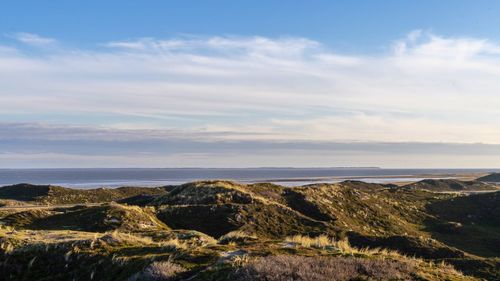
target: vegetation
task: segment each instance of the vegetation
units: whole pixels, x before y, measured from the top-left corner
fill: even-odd
[[[378,280],[382,280],[389,276],[395,279],[402,280],[410,280],[414,265],[410,263],[387,260],[378,260],[358,258],[333,257],[312,257],[290,256],[273,256],[258,259],[244,266],[234,274],[234,280],[249,281],[255,280],[284,281],[289,280],[312,281],[336,280],[343,281],[366,278],[370,278]]]
[[[168,229],[168,227],[158,220],[151,210],[134,206],[126,206],[115,203],[111,203],[98,206],[57,209],[57,211],[35,210],[30,210],[12,214],[5,217],[4,221],[6,225],[15,226],[19,228],[53,230],[62,230],[66,229],[95,232],[102,232],[114,230],[118,230],[127,232],[148,231],[154,231]]]
[[[164,189],[160,188],[123,187],[112,189],[101,188],[95,189],[73,189],[56,186],[48,185],[17,184],[15,185],[0,187],[0,199],[14,200],[28,202],[35,204],[54,205],[72,204],[95,203],[108,202],[115,201],[140,195],[159,195],[167,193]]]
[[[182,267],[176,264],[172,263],[168,261],[162,262],[154,262],[146,268],[139,274],[130,278],[129,281],[141,280],[144,281],[162,281],[175,280],[179,275],[181,273],[187,271]]]
[[[427,205],[428,212],[436,216],[437,220],[433,221],[427,222],[427,226],[433,237],[450,245],[461,249],[467,252],[482,256],[495,257],[500,256],[500,192],[494,192],[492,193],[479,194],[472,196],[451,198],[446,200],[437,201]]]
[[[0,197],[10,201],[0,211],[0,280],[387,280],[500,280],[499,217],[500,191],[468,195],[449,191],[471,191],[474,185],[482,191],[484,186],[476,183],[460,182],[446,180],[431,184],[427,181],[401,187],[349,181],[337,184],[318,184],[289,188],[267,183],[246,185],[225,181],[205,181],[164,188],[138,188],[75,190],[50,186],[17,185],[24,193],[11,186],[0,188]]]
[[[497,190],[496,186],[478,180],[470,181],[463,181],[452,179],[427,179],[406,185],[405,188],[412,189],[420,189],[432,191],[474,191],[493,190]]]
[[[485,182],[500,183],[500,173],[494,173],[478,178],[477,181]]]

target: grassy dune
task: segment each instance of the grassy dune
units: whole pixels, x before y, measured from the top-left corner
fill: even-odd
[[[25,185],[0,189],[0,199],[34,204],[78,204],[74,206],[56,206],[48,208],[0,208],[0,280],[276,280],[471,280],[500,280],[499,218],[500,192],[469,195],[439,192],[457,188],[456,181],[438,182],[438,190],[427,189],[428,181],[401,187],[349,181],[337,184],[315,184],[303,187],[289,188],[267,183],[246,185],[225,181],[202,181],[167,188],[131,188],[116,190],[67,191],[63,188]],[[459,182],[461,186],[477,186],[484,190],[482,185]]]

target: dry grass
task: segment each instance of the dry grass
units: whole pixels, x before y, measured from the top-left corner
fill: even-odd
[[[232,231],[220,237],[218,241],[222,244],[228,244],[233,242],[234,243],[242,242],[250,240],[256,240],[259,238],[258,237],[252,234],[250,234],[246,232],[238,230],[234,231]]]
[[[161,246],[175,250],[185,250],[189,248],[189,244],[180,240],[176,238],[165,241],[159,242],[159,246],[160,244]]]
[[[296,235],[291,237],[287,237],[284,241],[292,245],[299,246],[309,248],[320,248],[324,249],[329,247],[339,251],[343,254],[356,255],[376,256],[391,257],[399,258],[400,257],[404,257],[403,255],[396,251],[383,248],[363,248],[361,249],[351,246],[347,239],[340,240],[336,240],[332,238],[325,235],[321,235],[316,237],[312,237],[299,235]]]
[[[7,254],[12,252],[14,249],[14,245],[10,243],[6,242],[1,242],[0,245],[0,250]]]
[[[7,226],[0,226],[0,240],[11,241],[16,241],[17,244],[23,244],[42,243],[46,244],[53,243],[58,243],[75,241],[90,240],[103,236],[100,234],[89,232],[66,230],[37,231],[35,230],[16,230],[15,228]]]
[[[250,263],[250,259],[248,255],[244,254],[246,255],[238,255],[233,257],[230,262],[233,267],[241,267],[246,265]]]
[[[173,237],[159,241],[154,241],[151,237],[117,231],[102,233],[98,233],[64,230],[37,231],[31,230],[15,230],[14,228],[6,226],[0,226],[0,249],[9,252],[13,250],[13,244],[20,247],[27,245],[43,244],[45,245],[69,242],[88,242],[91,248],[103,243],[115,247],[126,247],[130,246],[134,247],[141,246],[147,247],[149,246],[164,247],[165,249],[178,251],[199,246],[190,244],[190,240],[183,240]]]
[[[145,281],[165,281],[172,280],[181,273],[187,271],[182,267],[176,264],[172,263],[168,261],[162,262],[155,262],[148,266],[135,280],[140,281],[138,280]]]
[[[303,247],[309,247],[320,248],[333,247],[338,248],[337,245],[339,242],[325,235],[321,235],[316,237],[311,237],[299,235],[295,235],[295,236],[285,238],[286,243],[287,242],[295,245],[299,245]]]
[[[136,246],[134,245],[147,246],[155,246],[162,247],[171,251],[180,251],[185,250],[191,247],[196,247],[193,245],[189,245],[188,241],[180,240],[177,238],[172,238],[155,242],[151,237],[135,235],[124,233],[117,231],[107,233],[98,239],[112,245],[117,245],[121,246],[128,245]]]
[[[295,244],[296,246],[312,248],[323,248],[331,247],[339,251],[345,257],[346,255],[359,258],[360,259],[377,261],[387,261],[389,264],[396,261],[408,263],[419,270],[418,271],[417,275],[426,280],[447,280],[451,275],[454,278],[460,278],[458,280],[471,280],[464,277],[462,273],[454,269],[454,267],[444,262],[436,263],[419,258],[406,256],[396,251],[383,248],[364,248],[360,249],[351,246],[348,240],[341,240],[337,241],[326,236],[322,235],[313,238],[306,236],[296,235],[298,236],[288,237],[285,241]],[[264,279],[267,280],[282,280],[280,279]],[[330,279],[334,281],[338,279]]]
[[[411,263],[391,260],[384,260],[338,257],[312,257],[290,256],[270,256],[253,261],[244,266],[235,273],[230,280],[241,281],[255,281],[259,280],[274,281],[286,281],[290,280],[299,281],[321,281],[325,280],[340,281],[344,281],[356,279],[370,278],[370,280],[386,280],[390,279],[401,280],[413,280],[411,276],[415,266]]]
[[[21,201],[8,199],[0,199],[0,207],[17,207],[27,205],[27,203]]]
[[[115,230],[115,231],[105,233],[102,237],[98,239],[104,241],[109,244],[124,245],[149,245],[154,244],[153,240],[149,237],[133,235],[126,233],[120,232]]]
[[[340,240],[336,240],[328,236],[324,235],[320,235],[316,237],[312,237],[299,235],[294,236],[285,238],[286,242],[296,246],[299,246],[309,248],[333,248],[343,253],[347,254],[370,253],[375,250],[364,249],[359,249],[352,247],[347,239]],[[374,249],[377,251],[380,249]]]

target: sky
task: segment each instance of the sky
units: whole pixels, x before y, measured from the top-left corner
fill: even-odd
[[[500,1],[137,1],[3,1],[0,5],[0,168],[139,167],[343,167],[374,166],[388,168],[500,168],[500,16]]]

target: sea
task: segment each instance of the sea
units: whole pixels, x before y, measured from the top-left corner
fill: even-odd
[[[88,169],[0,169],[0,186],[10,185],[19,183],[44,184],[56,185],[74,188],[88,188],[107,187],[111,188],[123,186],[153,186],[176,185],[199,180],[230,180],[245,183],[270,182],[286,186],[297,186],[323,182],[332,183],[347,180],[357,180],[375,183],[404,182],[418,181],[427,178],[453,178],[460,174],[474,174],[500,172],[500,169],[393,169],[371,168],[92,168]]]

